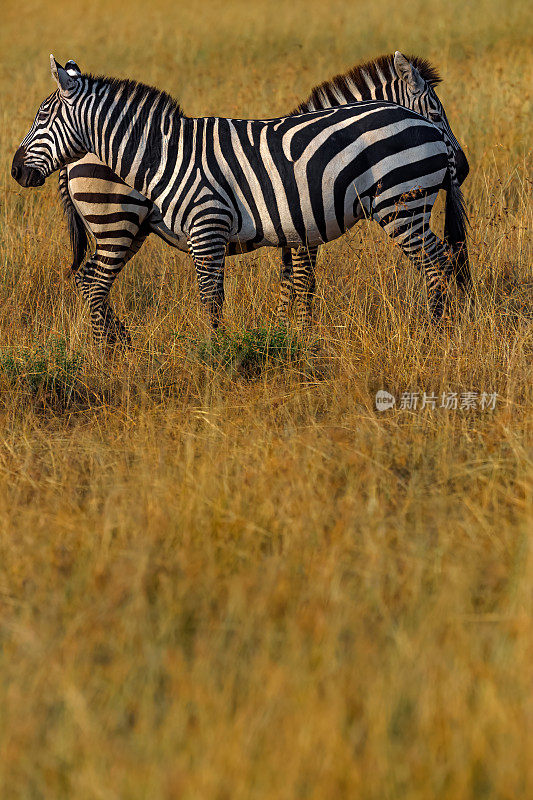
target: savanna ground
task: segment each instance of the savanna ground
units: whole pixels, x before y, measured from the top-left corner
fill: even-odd
[[[78,4],[9,1],[2,6],[0,377],[0,797],[50,800],[323,798],[512,799],[533,797],[531,580],[532,304],[530,180],[531,54],[526,1],[359,3],[288,2],[93,2]],[[316,323],[309,339],[263,357],[251,352],[261,336],[247,333],[274,324],[278,255],[266,250],[228,263],[225,342],[251,339],[230,363],[204,345],[208,334],[189,258],[150,240],[116,284],[112,299],[134,334],[135,351],[108,357],[91,343],[88,315],[65,272],[71,257],[53,176],[42,190],[24,190],[9,178],[10,161],[41,100],[52,90],[47,54],[76,59],[88,71],[136,77],[177,95],[189,115],[275,116],[291,108],[318,82],[364,58],[397,49],[426,56],[442,69],[441,98],[472,165],[465,191],[472,225],[470,245],[476,304],[441,331],[428,326],[422,280],[373,225],[365,223],[323,250],[319,260]],[[437,409],[375,411],[374,394],[379,389],[437,394]],[[495,410],[439,409],[441,392],[498,392]]]

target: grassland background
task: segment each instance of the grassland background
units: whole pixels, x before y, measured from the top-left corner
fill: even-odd
[[[0,239],[0,349],[46,347],[52,333],[85,356],[80,377],[86,394],[59,407],[4,371],[0,376],[0,797],[38,800],[145,798],[223,799],[428,798],[511,800],[533,796],[532,757],[531,490],[532,423],[531,326],[531,40],[526,1],[362,2],[173,2],[9,2],[2,3],[0,105],[2,207]],[[275,116],[296,105],[314,84],[364,58],[397,49],[429,57],[444,73],[440,95],[472,165],[465,191],[472,224],[470,248],[477,308],[441,334],[426,328],[421,279],[370,223],[323,249],[319,262],[316,325],[305,363],[268,370],[256,381],[192,359],[185,338],[207,333],[190,260],[150,241],[113,289],[114,304],[134,332],[135,352],[108,359],[91,343],[87,313],[65,273],[70,256],[54,178],[40,191],[20,189],[9,176],[12,155],[51,84],[47,54],[76,59],[83,69],[153,82],[180,98],[189,115]],[[277,284],[277,254],[266,250],[228,264],[226,322],[230,333],[272,322]],[[495,411],[374,412],[373,397],[376,389],[499,392]]]

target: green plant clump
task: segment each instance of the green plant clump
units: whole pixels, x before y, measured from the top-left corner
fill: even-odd
[[[191,341],[193,355],[202,362],[214,367],[221,366],[231,373],[237,372],[249,377],[258,376],[264,369],[296,362],[302,355],[301,344],[295,334],[284,328],[261,328],[236,332],[220,331],[208,342]]]
[[[57,336],[51,336],[46,343],[39,343],[32,347],[8,348],[0,352],[0,374],[7,378],[9,382],[19,386],[22,382],[33,396],[43,393],[54,395],[65,400],[71,397],[79,381],[79,375],[83,360],[82,354],[78,352],[68,352],[64,338]]]

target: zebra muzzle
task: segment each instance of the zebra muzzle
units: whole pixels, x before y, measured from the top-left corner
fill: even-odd
[[[45,178],[41,171],[34,167],[24,164],[23,159],[25,154],[23,148],[19,148],[15,154],[12,164],[11,173],[12,177],[22,186],[26,188],[31,187],[41,187],[45,182]]]

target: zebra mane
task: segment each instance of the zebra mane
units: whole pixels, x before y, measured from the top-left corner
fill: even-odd
[[[375,86],[382,86],[398,78],[394,64],[394,54],[387,54],[355,66],[346,73],[339,74],[328,80],[314,87],[309,97],[295,108],[290,115],[294,115],[328,107],[333,107],[346,103],[346,96],[354,96],[356,100],[361,96],[368,96],[370,91]],[[423,79],[432,87],[442,80],[438,72],[426,59],[416,56],[406,56],[407,60],[417,69]]]
[[[113,90],[118,92],[121,87],[125,90],[125,96],[132,96],[135,94],[136,103],[145,98],[148,101],[157,101],[158,98],[162,99],[168,109],[182,116],[183,112],[178,101],[165,91],[144,83],[131,79],[125,79],[100,75],[87,74],[82,76],[91,82],[98,84],[104,84]],[[147,101],[146,106],[151,108],[151,103]]]

